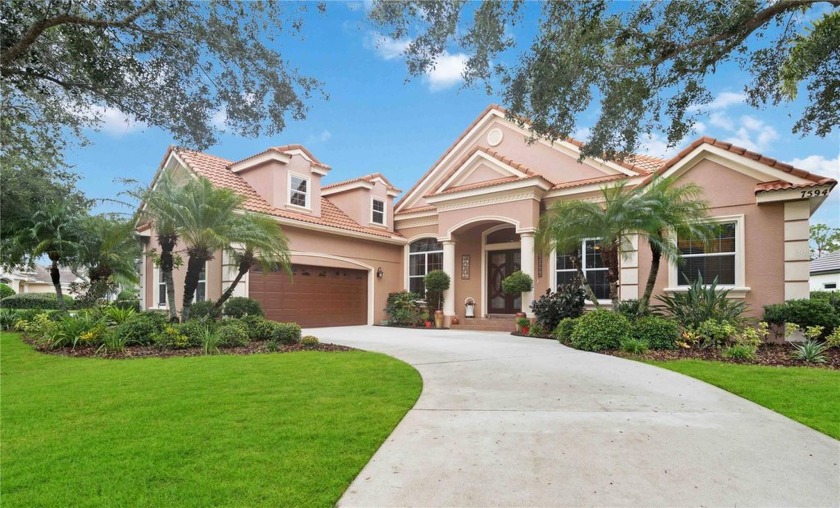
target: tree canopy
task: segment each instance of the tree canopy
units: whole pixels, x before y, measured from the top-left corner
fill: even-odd
[[[302,28],[302,13],[310,6],[273,1],[215,0],[196,2],[185,0],[102,0],[90,3],[68,0],[4,0],[0,16],[0,88],[3,112],[1,126],[3,167],[27,160],[39,167],[54,168],[62,165],[64,148],[74,139],[85,141],[84,129],[98,127],[107,111],[116,109],[134,121],[169,130],[178,142],[201,150],[214,143],[221,124],[239,134],[254,137],[274,134],[284,129],[286,118],[303,119],[307,111],[306,100],[320,91],[320,81],[299,74],[278,52],[280,36],[297,36]]]
[[[673,146],[689,134],[697,116],[713,98],[704,80],[720,66],[732,61],[754,77],[745,87],[748,103],[757,107],[793,100],[804,88],[808,100],[793,128],[794,133],[826,136],[838,125],[840,116],[840,12],[830,8],[840,6],[840,0],[744,0],[650,1],[616,4],[607,0],[552,1],[543,3],[538,32],[528,49],[511,65],[504,65],[503,54],[517,45],[508,28],[522,22],[522,1],[470,3],[460,0],[429,3],[417,0],[377,1],[369,17],[399,41],[410,41],[404,54],[410,76],[420,76],[434,68],[439,57],[456,46],[468,55],[464,76],[467,86],[482,82],[490,92],[498,80],[509,116],[524,125],[526,117],[534,135],[564,140],[576,130],[581,113],[597,105],[600,111],[582,155],[618,160],[635,151],[646,134],[662,130]],[[830,9],[820,14],[819,3]]]

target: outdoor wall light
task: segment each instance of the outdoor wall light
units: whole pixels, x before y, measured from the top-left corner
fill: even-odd
[[[384,273],[381,267],[378,267],[376,272],[376,276],[379,280],[380,279],[383,277]]]

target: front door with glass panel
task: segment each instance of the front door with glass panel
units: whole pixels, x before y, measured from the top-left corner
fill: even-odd
[[[512,314],[521,311],[521,295],[506,295],[502,290],[502,280],[513,272],[520,270],[521,266],[521,250],[501,250],[499,251],[491,251],[487,253],[487,291],[488,313],[493,314]]]

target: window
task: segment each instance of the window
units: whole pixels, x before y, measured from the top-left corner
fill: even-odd
[[[574,253],[580,257],[581,268],[587,281],[598,299],[603,300],[609,299],[609,285],[607,275],[607,268],[602,259],[600,248],[600,241],[596,239],[586,239],[581,244],[581,249]],[[572,256],[568,254],[556,254],[556,286],[573,283],[578,273],[571,261]],[[581,251],[584,255],[580,256]]]
[[[206,300],[206,263],[205,266],[200,273],[197,287],[195,293],[195,302],[201,302]]]
[[[372,201],[372,223],[376,224],[385,225],[385,202],[381,200],[373,198]]]
[[[443,251],[442,244],[432,238],[427,238],[413,242],[409,248],[409,290],[423,297],[425,296],[424,277],[428,272],[433,270],[442,269],[443,255]]]
[[[677,285],[682,286],[687,286],[689,282],[697,279],[699,274],[705,283],[711,283],[716,277],[719,285],[736,285],[736,263],[737,245],[736,238],[737,222],[720,222],[715,238],[710,242],[706,244],[691,238],[679,238],[677,243],[685,262],[678,266]]]
[[[162,270],[158,269],[158,288],[157,307],[167,307],[167,294],[166,283],[165,283]]]
[[[309,179],[304,177],[290,174],[289,185],[289,204],[307,208],[309,207]]]
[[[837,289],[837,283],[824,283],[823,285],[823,289],[828,290],[832,290]]]

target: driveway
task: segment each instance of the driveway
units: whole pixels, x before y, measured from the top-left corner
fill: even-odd
[[[501,333],[396,329],[381,327],[343,327],[311,330],[320,340],[388,354],[415,366],[424,379],[422,396],[343,495],[340,506],[840,506],[840,442],[757,405],[689,377],[636,362],[566,348],[553,341],[515,337]]]

